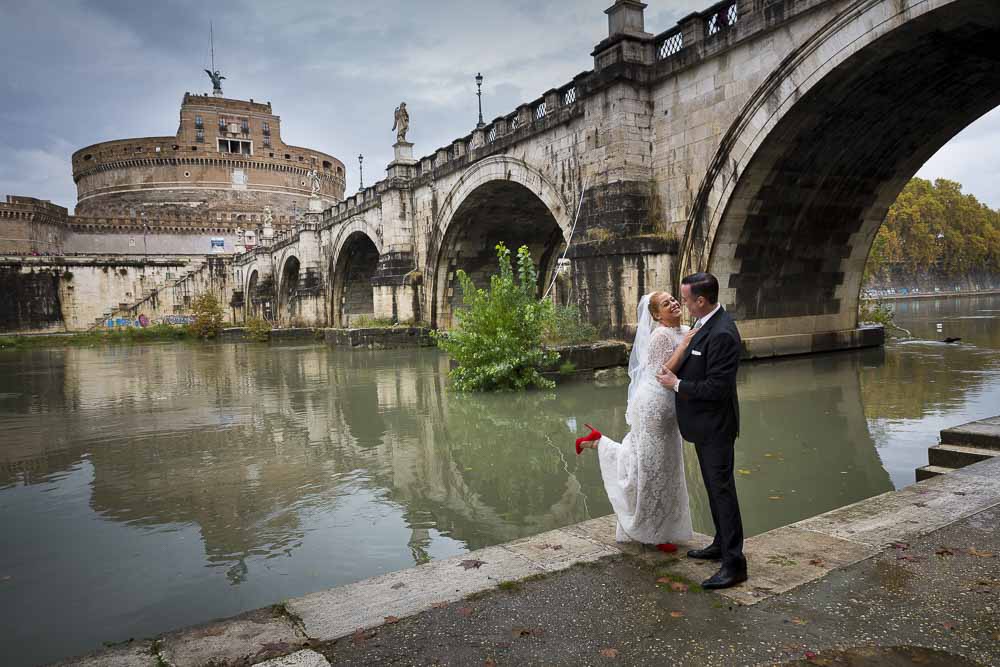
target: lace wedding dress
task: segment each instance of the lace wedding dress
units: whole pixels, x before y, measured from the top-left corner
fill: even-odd
[[[631,381],[626,418],[632,429],[620,443],[603,436],[599,441],[597,448],[604,485],[618,520],[616,539],[620,542],[634,541],[649,544],[684,542],[693,536],[683,457],[683,448],[675,411],[675,393],[656,382],[655,375],[672,354],[687,331],[687,327],[671,328],[657,325],[650,317],[641,317],[647,300],[645,296],[640,306],[640,322],[630,366]]]

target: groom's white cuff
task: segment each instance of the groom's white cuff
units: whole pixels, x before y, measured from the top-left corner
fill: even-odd
[[[673,388],[675,392],[675,393],[679,393],[680,380],[678,380],[676,384],[675,384]]]

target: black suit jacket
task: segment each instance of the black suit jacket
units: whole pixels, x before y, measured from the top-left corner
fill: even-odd
[[[684,439],[695,444],[705,444],[722,440],[734,441],[739,433],[739,407],[736,380],[742,349],[742,342],[737,328],[732,318],[724,309],[720,309],[698,332],[689,345],[676,374],[681,381],[677,395],[676,406],[679,428]]]

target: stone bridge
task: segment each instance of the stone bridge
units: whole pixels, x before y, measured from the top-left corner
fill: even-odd
[[[594,48],[594,68],[420,159],[409,159],[411,145],[399,144],[385,178],[324,212],[309,214],[298,234],[236,258],[236,304],[247,313],[262,312],[282,322],[344,327],[360,316],[421,321],[448,328],[461,295],[454,274],[462,268],[480,285],[495,265],[494,247],[527,245],[541,267],[540,294],[553,284],[557,300],[575,303],[607,335],[627,335],[640,295],[655,288],[676,290],[683,274],[706,268],[720,277],[723,303],[734,313],[745,337],[785,337],[788,351],[807,351],[857,337],[857,310],[863,268],[877,229],[900,190],[934,152],[1000,101],[1000,4],[995,0],[726,0],[657,35],[645,31],[642,2],[619,0],[608,10],[609,36]]]

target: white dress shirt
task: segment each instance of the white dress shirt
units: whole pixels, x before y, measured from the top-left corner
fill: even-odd
[[[694,329],[698,329],[706,324],[721,308],[722,303],[718,303],[712,311],[695,321]],[[680,380],[673,386],[675,392],[679,392]]]

